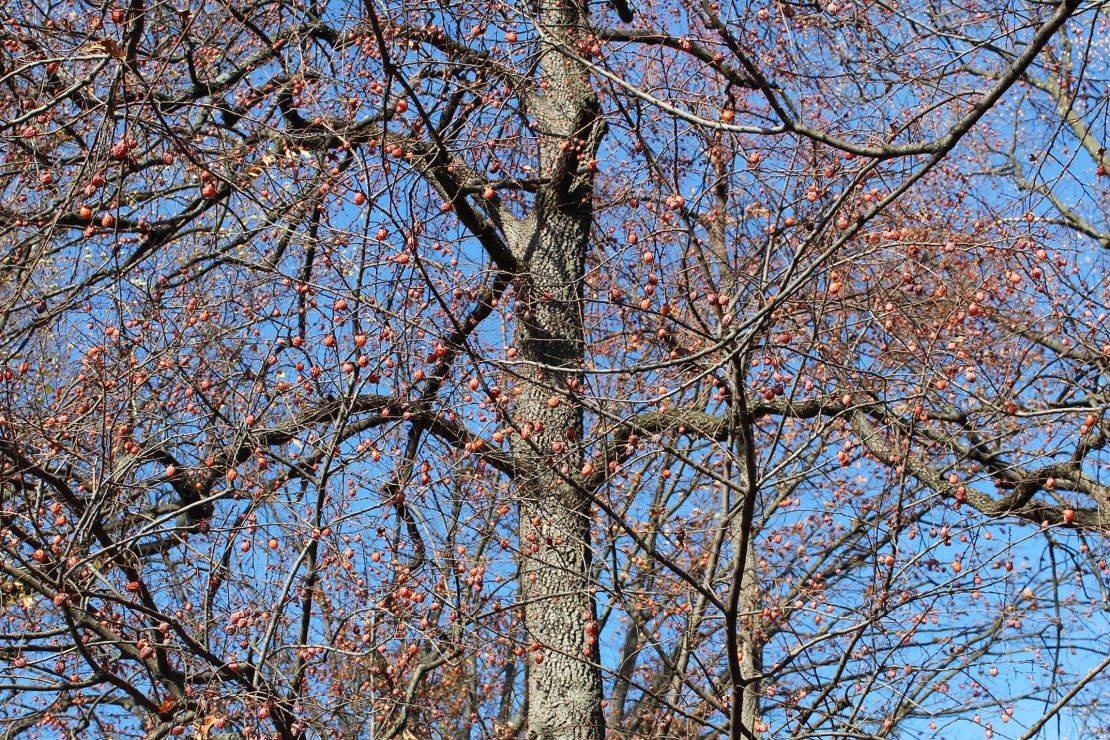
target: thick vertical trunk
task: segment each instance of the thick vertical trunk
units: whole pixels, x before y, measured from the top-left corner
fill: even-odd
[[[582,321],[578,297],[582,266],[581,219],[556,209],[544,212],[529,265],[531,282],[518,313],[516,339],[521,358],[537,366],[527,366],[516,408],[517,425],[532,425],[528,440],[514,434],[515,453],[540,471],[521,483],[521,544],[523,552],[520,573],[527,639],[539,644],[539,651],[530,655],[527,677],[528,701],[528,737],[537,740],[575,739],[594,740],[601,738],[601,680],[591,661],[587,628],[594,615],[594,601],[589,589],[591,515],[588,497],[564,478],[577,476],[584,461],[579,442],[582,435],[582,413],[568,385],[579,378],[582,356]]]
[[[741,675],[745,683],[742,695],[743,707],[742,711],[743,727],[739,734],[733,732],[734,736],[757,738],[761,736],[761,717],[760,700],[762,689],[759,677],[763,669],[763,637],[761,631],[760,613],[762,608],[755,564],[754,540],[749,539],[747,556],[740,597],[740,610],[738,643]]]
[[[518,481],[521,500],[521,591],[526,639],[539,645],[539,651],[529,653],[526,685],[528,694],[527,733],[529,740],[600,740],[603,735],[601,676],[594,663],[587,630],[596,610],[589,583],[591,510],[588,495],[569,481],[578,478],[583,464],[583,410],[576,400],[584,356],[582,284],[593,219],[591,174],[579,157],[593,155],[602,131],[596,97],[581,66],[549,47],[541,55],[543,88],[529,103],[540,137],[540,174],[547,182],[537,194],[525,240],[513,246],[524,271],[518,285],[516,341],[521,361],[518,396],[512,413],[518,428],[529,426],[529,433],[513,436],[513,453],[535,473]],[[544,0],[537,17],[549,42],[570,44],[580,20],[580,9],[566,0]]]

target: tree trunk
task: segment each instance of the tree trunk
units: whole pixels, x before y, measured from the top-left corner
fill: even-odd
[[[761,717],[760,700],[762,691],[759,677],[763,669],[763,639],[760,616],[762,605],[759,593],[759,582],[755,564],[754,538],[748,538],[748,549],[740,596],[740,610],[738,643],[741,675],[745,682],[742,697],[743,705],[742,709],[743,727],[738,734],[733,735],[758,739],[761,735]]]
[[[588,645],[586,628],[594,616],[594,599],[589,589],[591,512],[588,497],[579,488],[564,481],[564,477],[578,477],[582,464],[582,408],[569,397],[567,381],[578,379],[582,356],[582,321],[577,296],[582,260],[574,248],[580,221],[571,214],[545,212],[546,223],[538,230],[536,250],[530,261],[532,294],[527,300],[515,335],[521,359],[544,367],[527,366],[515,412],[517,426],[532,425],[531,435],[514,434],[514,453],[542,472],[520,483],[522,552],[520,575],[527,639],[541,645],[539,653],[531,653],[527,676],[528,702],[528,737],[537,740],[572,738],[586,740],[601,739],[601,682]]]
[[[743,373],[736,373],[731,386],[739,403],[737,407],[740,436],[739,449],[743,467],[739,492],[742,498],[740,515],[733,520],[731,536],[734,544],[734,578],[726,618],[730,647],[737,653],[729,656],[730,672],[734,681],[730,722],[730,737],[734,739],[757,740],[761,734],[760,704],[763,666],[760,585],[755,547],[757,532],[757,516],[758,486],[757,461],[754,453],[752,425],[743,391]]]
[[[518,397],[512,412],[518,429],[530,424],[530,433],[513,435],[513,452],[535,473],[519,480],[521,557],[520,576],[526,639],[541,647],[529,654],[527,676],[527,737],[533,740],[600,740],[604,735],[601,705],[602,684],[587,630],[596,613],[589,583],[591,510],[588,494],[570,480],[579,479],[585,459],[582,447],[583,412],[574,389],[580,380],[584,354],[582,284],[593,219],[592,175],[579,156],[593,157],[603,131],[597,99],[581,66],[548,47],[541,56],[543,86],[530,105],[540,137],[540,175],[547,180],[536,196],[524,243],[513,245],[525,273],[519,277],[515,340],[521,360]],[[580,10],[572,4],[548,3],[539,12],[540,25],[551,39],[567,45],[580,21]]]

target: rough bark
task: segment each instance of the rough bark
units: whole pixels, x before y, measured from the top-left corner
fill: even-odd
[[[584,357],[582,283],[593,218],[592,174],[579,163],[593,155],[602,131],[597,99],[579,65],[548,46],[541,59],[543,85],[531,105],[540,136],[540,165],[546,184],[537,194],[524,240],[513,246],[525,274],[519,275],[515,340],[522,362],[518,396],[513,409],[518,426],[532,425],[529,435],[513,435],[513,452],[535,473],[518,481],[521,504],[521,594],[527,639],[540,647],[530,654],[527,677],[527,737],[536,740],[598,740],[604,735],[601,705],[602,685],[586,629],[595,616],[594,598],[590,591],[590,508],[588,495],[574,483],[584,462],[582,406],[574,400]],[[578,7],[551,3],[540,9],[540,24],[552,42],[568,43],[581,17]]]
[[[531,657],[528,672],[528,738],[600,738],[601,681],[596,669],[591,665],[592,651],[588,649],[586,628],[594,615],[594,600],[589,590],[590,550],[590,512],[588,498],[577,487],[564,481],[564,476],[576,476],[584,460],[578,441],[582,436],[582,409],[566,397],[567,381],[577,378],[581,359],[581,322],[575,278],[581,271],[571,250],[579,219],[565,212],[547,213],[548,221],[538,232],[531,268],[532,290],[551,293],[553,298],[528,300],[531,318],[522,320],[515,337],[522,359],[545,367],[528,367],[516,408],[519,424],[531,424],[534,430],[527,440],[516,434],[513,451],[543,471],[520,482],[522,563],[521,576],[525,626],[528,638],[541,646]],[[555,453],[554,443],[565,445],[562,453]]]
[[[744,681],[742,716],[744,726],[734,736],[761,738],[761,715],[760,700],[762,684],[759,678],[763,670],[763,638],[760,627],[761,600],[759,594],[759,583],[755,565],[754,538],[748,538],[748,550],[740,597],[740,612],[738,641],[741,676]]]

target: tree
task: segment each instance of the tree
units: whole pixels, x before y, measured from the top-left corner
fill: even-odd
[[[653,3],[194,3],[178,8],[132,0],[127,6],[23,5],[4,10],[0,406],[1,687],[7,737],[468,737],[583,738],[1034,736],[1046,725],[1099,737],[1107,726],[1098,698],[1106,682],[1106,381],[1110,358],[1105,246],[1105,5],[1093,0],[1046,3]]]

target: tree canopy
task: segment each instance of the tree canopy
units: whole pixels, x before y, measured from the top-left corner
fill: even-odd
[[[1105,737],[1107,675],[1110,392],[1108,110],[1110,5],[1100,0],[745,2],[682,0],[496,2],[279,0],[96,3],[25,0],[0,9],[0,725],[4,737],[691,739],[718,738]]]

